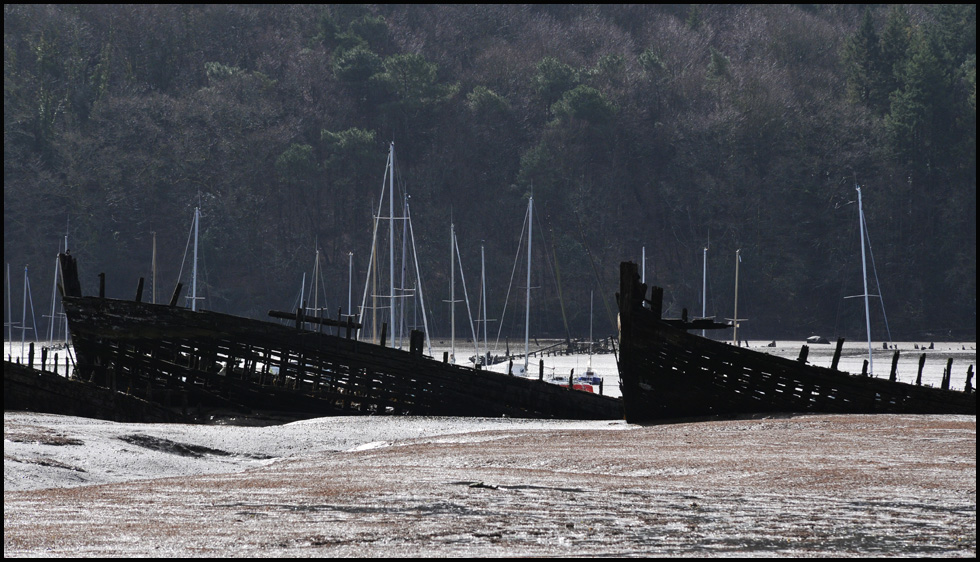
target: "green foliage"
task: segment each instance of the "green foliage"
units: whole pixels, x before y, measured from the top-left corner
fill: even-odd
[[[559,118],[581,119],[595,125],[608,125],[616,115],[618,108],[610,102],[597,89],[584,85],[580,85],[569,91],[565,92],[561,99],[552,106],[551,112]]]
[[[842,50],[841,58],[844,65],[847,78],[848,92],[851,100],[866,104],[873,108],[881,108],[883,101],[883,96],[887,96],[887,92],[881,92],[882,58],[880,42],[875,27],[871,11],[869,7],[865,12],[861,25],[857,32],[846,41]]]
[[[286,307],[317,245],[327,260],[328,284],[346,297],[348,252],[365,268],[388,141],[397,141],[400,188],[412,193],[415,236],[426,271],[449,271],[442,242],[451,211],[457,217],[464,264],[477,263],[463,243],[485,238],[492,300],[505,294],[527,194],[534,190],[536,215],[547,234],[539,237],[560,269],[567,310],[581,309],[591,291],[612,311],[619,260],[636,259],[645,246],[653,283],[665,286],[674,313],[699,301],[702,248],[709,243],[709,314],[727,316],[733,290],[726,273],[736,249],[744,248],[739,314],[750,318],[745,336],[772,339],[813,331],[855,337],[856,324],[838,313],[841,294],[856,294],[858,281],[853,182],[865,184],[865,208],[894,332],[976,326],[976,5],[608,5],[574,6],[384,4],[146,5],[10,5],[4,12],[4,245],[10,264],[45,264],[70,223],[69,240],[85,271],[106,271],[112,288],[146,273],[150,231],[157,233],[161,264],[172,263],[176,278],[192,208],[200,203],[208,230],[205,248],[214,288],[207,305],[233,313],[261,316],[271,307]],[[563,332],[558,314],[542,315],[542,331]],[[447,280],[433,275],[425,292],[444,296]],[[557,289],[544,278],[536,302],[556,298]],[[588,320],[571,314],[573,335]]]
[[[707,73],[709,79],[716,82],[727,80],[731,78],[731,63],[729,58],[713,47],[711,47],[709,63]]]
[[[536,93],[539,97],[549,108],[567,92],[579,84],[579,74],[577,70],[553,57],[547,57],[538,62],[533,82]]]
[[[438,80],[438,65],[428,61],[422,55],[412,53],[394,55],[383,60],[383,71],[371,77],[370,82],[372,86],[388,94],[387,108],[391,111],[403,115],[410,114],[433,107],[448,100],[458,92],[458,85],[441,84]]]
[[[369,14],[365,14],[352,22],[349,27],[349,33],[361,38],[366,42],[367,46],[373,50],[383,52],[387,51],[390,43],[389,31],[388,26],[385,20],[382,16],[373,16]]]
[[[316,173],[317,167],[315,159],[313,155],[313,147],[306,144],[296,144],[294,143],[287,148],[276,160],[275,166],[281,182],[289,183],[297,183],[308,180]]]
[[[506,99],[492,90],[483,86],[476,86],[467,96],[467,105],[472,113],[477,115],[490,116],[505,113],[510,110],[510,104]]]
[[[335,74],[339,80],[355,88],[366,88],[369,80],[383,69],[381,57],[365,47],[357,46],[348,50],[344,50],[337,55],[333,64]]]
[[[639,55],[638,60],[645,72],[655,76],[663,73],[666,69],[666,63],[661,55],[655,51],[649,48],[647,48]]]
[[[208,62],[204,65],[207,78],[213,83],[235,76],[241,76],[243,73],[240,68],[224,65],[216,62]]]

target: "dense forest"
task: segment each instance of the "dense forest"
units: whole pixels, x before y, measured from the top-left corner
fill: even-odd
[[[449,334],[451,281],[455,281],[457,337],[469,336],[463,285],[472,315],[478,312],[484,263],[490,337],[523,338],[525,216],[533,196],[531,333],[539,337],[588,337],[593,303],[595,337],[615,334],[615,297],[621,260],[644,261],[646,282],[664,287],[666,313],[733,317],[736,299],[740,338],[770,340],[820,335],[864,339],[863,299],[862,268],[857,186],[861,188],[870,251],[867,262],[874,339],[974,339],[976,331],[976,5],[4,5],[4,260],[8,268],[5,320],[21,321],[24,271],[28,271],[38,332],[46,333],[57,253],[66,245],[79,262],[84,291],[94,295],[105,272],[107,297],[134,298],[139,277],[155,278],[154,299],[167,302],[178,281],[189,284],[191,222],[200,208],[198,290],[203,308],[258,318],[295,306],[302,287],[308,296],[319,251],[319,304],[333,311],[361,304],[366,289],[376,215],[380,216],[389,147],[394,143],[399,207],[411,197],[411,235],[398,223],[399,236],[414,243],[431,334]],[[389,276],[387,238],[379,234],[379,284]],[[413,319],[421,304],[411,292]],[[451,224],[459,252],[451,254]]]

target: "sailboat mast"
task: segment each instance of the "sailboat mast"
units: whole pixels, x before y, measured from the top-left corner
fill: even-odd
[[[395,326],[394,320],[395,316],[395,302],[394,251],[394,170],[395,163],[394,158],[394,143],[390,143],[390,158],[391,172],[389,178],[389,252],[390,290],[389,294],[390,300],[390,307],[389,320],[393,333]],[[394,337],[391,337],[392,347],[394,347]]]
[[[733,329],[733,345],[738,345],[737,334],[737,329],[739,320],[737,311],[738,297],[738,274],[740,259],[740,248],[736,252],[735,288],[734,310]]]
[[[591,371],[591,366],[593,342],[593,323],[594,291],[590,291],[590,325],[589,348],[589,361],[588,370]]]
[[[706,258],[708,249],[706,245],[703,251],[703,273],[702,306],[702,318],[706,318]],[[705,330],[702,330],[702,337],[705,337]]]
[[[7,324],[8,330],[8,336],[7,340],[10,346],[10,350],[8,353],[12,354],[12,348],[13,344],[12,333],[13,326],[12,319],[11,290],[10,275],[10,267],[8,262],[6,265],[6,293],[8,316],[8,320]]]
[[[451,243],[450,247],[451,255],[451,292],[450,297],[451,319],[451,350],[450,359],[452,363],[455,363],[455,296],[454,292],[455,288],[455,251],[454,246],[455,240],[454,225],[451,221]]]
[[[485,275],[485,262],[484,245],[481,240],[481,283],[482,287],[481,292],[482,298],[483,328],[484,348],[484,352],[488,352],[487,335],[487,301]]]
[[[196,311],[197,293],[196,289],[197,283],[198,244],[199,226],[199,207],[195,207],[194,226],[194,258],[192,272],[192,288],[191,307],[192,311]]]
[[[645,283],[645,265],[646,259],[645,246],[642,247],[641,264],[641,283]]]
[[[156,274],[157,270],[156,265],[156,236],[155,232],[151,232],[152,236],[151,271],[151,283],[152,287],[151,292],[152,303],[156,305]]]
[[[403,341],[405,329],[406,289],[407,251],[407,226],[408,222],[407,217],[407,211],[409,195],[406,192],[403,196],[402,233],[402,247],[400,267],[401,272],[399,285],[401,293],[399,312],[398,345],[399,350],[403,348]]]
[[[860,240],[861,243],[862,266],[865,309],[867,339],[868,343],[869,365],[869,375],[873,375],[873,358],[871,344],[870,317],[869,307],[866,264],[864,231],[865,225],[861,192],[860,186],[856,186],[858,198]]]
[[[57,284],[58,276],[60,265],[60,260],[56,257],[54,280],[52,291],[51,304],[51,311],[49,325],[48,341],[53,344],[54,340],[54,332],[56,308]]]
[[[526,377],[528,372],[529,350],[529,320],[530,300],[531,278],[531,267],[532,259],[531,252],[532,246],[533,195],[529,197],[528,216],[528,239],[526,293],[525,337],[524,372]]]
[[[28,267],[25,265],[24,272],[24,288],[21,329],[22,337],[22,348],[21,357],[25,358],[24,352],[26,328],[26,310],[29,284],[28,273]]]

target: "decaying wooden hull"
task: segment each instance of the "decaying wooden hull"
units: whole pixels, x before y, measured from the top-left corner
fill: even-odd
[[[339,325],[322,325],[311,329],[274,323],[205,311],[194,311],[174,306],[78,295],[77,282],[66,277],[77,272],[72,257],[63,255],[63,270],[66,274],[63,302],[76,355],[78,376],[105,387],[136,394],[151,401],[176,394],[189,407],[287,412],[305,416],[346,415],[418,415],[587,419],[622,419],[622,400],[564,388],[544,382],[447,364],[422,355],[422,332],[413,333],[411,352],[353,340],[348,330]]]
[[[931,413],[976,414],[976,393],[920,386],[865,376],[860,376],[754,351],[701,337],[686,331],[724,327],[709,320],[669,320],[661,317],[662,289],[654,287],[650,299],[646,301],[646,286],[639,281],[636,263],[621,263],[621,284],[618,296],[620,313],[620,351],[619,366],[626,421],[636,423],[676,418],[783,412],[857,413]]]

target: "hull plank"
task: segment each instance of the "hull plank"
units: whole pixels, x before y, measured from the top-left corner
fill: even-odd
[[[626,420],[634,423],[678,418],[785,412],[855,413],[927,413],[976,414],[976,394],[921,386],[865,376],[857,376],[832,369],[807,364],[803,353],[799,361],[758,352],[698,336],[686,330],[727,327],[723,324],[706,326],[703,320],[692,322],[663,319],[661,315],[662,289],[654,288],[648,301],[645,285],[639,282],[636,264],[627,262],[621,265],[621,284],[618,296],[620,313],[620,373]]]
[[[128,393],[150,401],[176,396],[193,409],[221,409],[244,413],[256,411],[287,413],[299,417],[338,415],[407,415],[548,418],[565,419],[623,419],[622,401],[534,380],[443,363],[422,355],[420,347],[405,352],[333,334],[319,326],[311,330],[269,322],[198,310],[66,293],[62,297],[77,359],[76,377],[104,388]],[[64,272],[78,272],[72,256],[62,255]],[[78,288],[77,280],[64,284]]]

